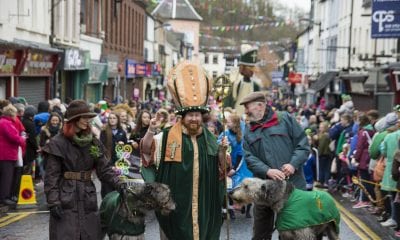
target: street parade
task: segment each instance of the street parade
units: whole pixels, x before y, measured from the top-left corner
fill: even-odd
[[[400,0],[72,0],[0,0],[0,239],[11,240],[272,240],[400,239]]]

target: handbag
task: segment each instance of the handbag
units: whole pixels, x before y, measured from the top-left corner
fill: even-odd
[[[377,159],[376,165],[373,172],[373,179],[375,182],[379,182],[382,181],[383,175],[384,175],[384,171],[386,166],[386,161],[383,155],[379,159],[378,161]]]
[[[332,173],[337,173],[337,163],[336,156],[332,161],[330,171]]]
[[[16,165],[14,166],[19,167],[23,167],[23,156],[22,149],[19,145],[18,150],[18,157],[16,163]]]

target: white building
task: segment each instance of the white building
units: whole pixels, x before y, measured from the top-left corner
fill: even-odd
[[[59,61],[59,50],[51,48],[49,40],[51,33],[51,8],[50,1],[44,0],[18,0],[12,1],[4,0],[0,0],[0,98],[2,99],[14,96],[24,97],[28,103],[35,105],[39,102],[50,98],[50,87],[52,83],[52,76],[56,68]]]
[[[199,57],[200,63],[204,68],[208,74],[208,75],[214,79],[221,75],[225,73],[226,60],[225,60],[223,52],[200,52]]]

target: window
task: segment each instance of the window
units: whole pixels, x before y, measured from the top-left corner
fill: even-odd
[[[218,64],[218,55],[214,55],[213,58],[213,64]]]
[[[209,60],[209,59],[208,55],[205,55],[204,63],[207,64],[208,64]]]
[[[80,13],[80,24],[85,24],[86,12],[86,0],[81,0]]]
[[[99,0],[94,0],[93,13],[93,22],[92,31],[96,33],[99,31],[98,21],[99,19]]]
[[[212,74],[212,76],[214,79],[217,78],[218,75],[217,71],[213,71]]]

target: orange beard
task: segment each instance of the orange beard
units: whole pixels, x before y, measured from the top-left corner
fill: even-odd
[[[198,134],[201,127],[201,124],[199,122],[193,121],[194,122],[190,122],[186,124],[187,123],[183,123],[183,124],[186,128],[188,130],[188,134],[192,136],[196,135]]]

